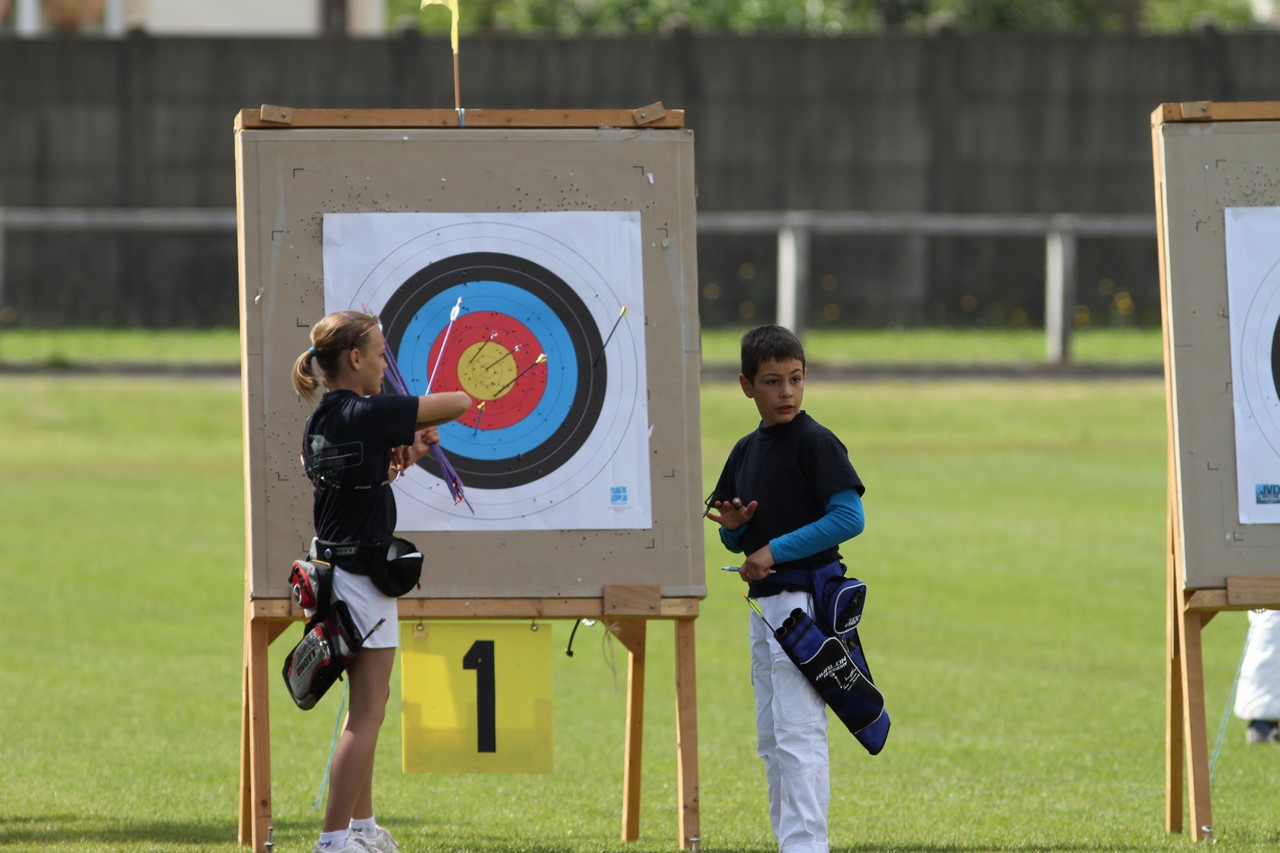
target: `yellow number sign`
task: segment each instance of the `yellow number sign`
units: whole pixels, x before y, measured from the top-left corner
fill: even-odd
[[[402,623],[401,630],[403,772],[549,772],[552,768],[552,722],[551,631],[544,625],[538,630],[526,623]]]

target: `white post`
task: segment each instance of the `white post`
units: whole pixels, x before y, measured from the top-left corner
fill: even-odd
[[[15,12],[15,30],[18,37],[32,38],[39,36],[42,28],[42,23],[39,0],[17,0]]]
[[[777,324],[792,330],[798,337],[803,333],[800,327],[802,320],[800,308],[801,300],[800,287],[808,276],[809,233],[807,227],[792,225],[784,225],[779,228],[777,240]]]
[[[104,35],[109,38],[121,38],[125,33],[125,0],[106,0],[103,19],[103,27]]]
[[[1076,234],[1067,221],[1056,221],[1046,234],[1045,313],[1046,354],[1050,364],[1060,365],[1070,361],[1070,338],[1076,289]]]
[[[779,325],[792,329],[796,314],[795,298],[796,290],[796,250],[795,229],[790,226],[784,226],[779,229],[777,237],[777,249],[776,320]]]

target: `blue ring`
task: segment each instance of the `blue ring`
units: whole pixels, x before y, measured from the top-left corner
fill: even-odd
[[[511,317],[524,325],[535,335],[546,353],[568,353],[572,352],[572,341],[563,325],[550,307],[527,291],[503,282],[481,280],[447,288],[427,301],[407,322],[396,356],[408,387],[414,393],[424,393],[432,364],[428,364],[431,347],[449,324],[449,316],[460,295],[463,299],[461,315],[474,311],[487,311]],[[455,450],[477,459],[498,460],[510,458],[532,451],[550,439],[571,410],[578,385],[577,364],[573,358],[559,358],[546,365],[546,385],[541,398],[533,410],[517,424],[499,429],[487,429],[481,417],[479,430],[455,421],[440,427],[442,445],[448,450]]]

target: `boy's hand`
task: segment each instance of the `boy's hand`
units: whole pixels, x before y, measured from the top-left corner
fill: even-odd
[[[739,575],[745,581],[761,580],[773,573],[773,566],[775,562],[770,545],[766,545],[751,554],[739,569]]]
[[[741,499],[736,497],[731,500],[714,501],[707,511],[706,517],[728,530],[734,530],[746,524],[753,518],[758,502],[752,501],[744,507]]]

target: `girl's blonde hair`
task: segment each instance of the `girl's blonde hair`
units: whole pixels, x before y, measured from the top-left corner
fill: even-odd
[[[299,355],[293,367],[292,382],[297,393],[308,400],[313,400],[317,395],[321,380],[330,385],[329,380],[336,376],[341,359],[347,351],[360,345],[366,333],[380,324],[377,315],[353,311],[341,311],[328,314],[312,328],[310,334],[311,346]]]

